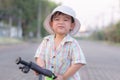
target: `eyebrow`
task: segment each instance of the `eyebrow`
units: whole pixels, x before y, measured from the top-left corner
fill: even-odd
[[[65,18],[71,19],[71,16],[65,16]]]

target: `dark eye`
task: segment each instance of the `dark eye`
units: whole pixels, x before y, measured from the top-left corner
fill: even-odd
[[[68,19],[63,20],[66,21],[68,21]]]
[[[68,21],[70,19],[66,18],[65,17],[64,21]]]

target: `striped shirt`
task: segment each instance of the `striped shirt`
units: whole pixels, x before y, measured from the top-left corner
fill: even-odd
[[[78,42],[73,38],[69,35],[68,35],[65,37],[64,38],[61,42],[57,48],[58,49],[55,49],[54,44],[54,35],[50,35],[46,37],[45,37],[42,42],[38,48],[36,52],[35,57],[38,57],[43,58],[41,59],[45,61],[45,65],[46,69],[48,69],[52,71],[54,73],[60,74],[64,74],[68,68],[69,68],[71,64],[81,63],[82,64],[86,64],[86,61],[83,53]],[[80,77],[79,72],[77,72],[72,76],[67,80],[80,80]]]

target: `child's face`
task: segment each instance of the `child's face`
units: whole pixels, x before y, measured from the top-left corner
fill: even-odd
[[[72,30],[73,29],[75,24],[71,22],[73,21],[72,20],[71,16],[64,14],[59,14],[61,15],[57,15],[52,18],[54,19],[50,22],[50,26],[51,25],[53,30],[55,34],[65,35],[69,33],[71,29]]]

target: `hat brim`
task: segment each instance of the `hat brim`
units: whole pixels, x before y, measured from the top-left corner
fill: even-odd
[[[52,14],[51,14],[47,16],[44,22],[44,27],[47,31],[48,32],[51,34],[55,34],[54,33],[51,26],[50,27],[50,23],[51,19],[50,21]],[[74,18],[75,22],[75,25],[72,31],[71,30],[69,34],[71,35],[75,35],[79,30],[81,25],[79,20],[76,18]]]

